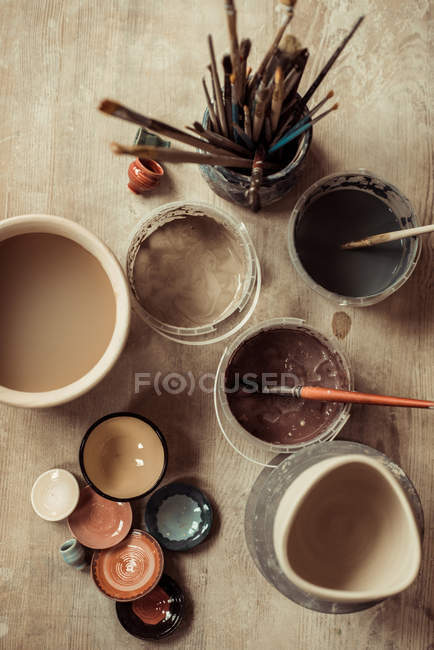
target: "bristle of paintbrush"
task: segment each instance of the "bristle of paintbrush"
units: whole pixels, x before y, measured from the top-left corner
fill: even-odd
[[[297,37],[291,34],[286,34],[282,39],[280,46],[280,50],[293,57],[297,54],[296,53],[302,49],[302,46],[300,42]]]
[[[99,110],[108,114],[114,114],[119,107],[123,108],[122,107],[121,105],[114,101],[109,99],[105,99],[100,102],[100,103],[98,107]]]

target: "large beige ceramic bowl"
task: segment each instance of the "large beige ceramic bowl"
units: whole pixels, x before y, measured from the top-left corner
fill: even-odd
[[[101,240],[82,226],[68,219],[54,216],[35,214],[15,217],[0,221],[0,243],[9,238],[28,233],[47,233],[64,237],[75,242],[96,258],[107,276],[113,292],[115,305],[115,315],[113,332],[106,348],[95,364],[83,376],[64,386],[42,392],[25,392],[0,385],[0,401],[17,406],[35,408],[50,407],[70,401],[84,394],[97,384],[110,371],[122,352],[128,335],[130,320],[130,301],[128,284],[121,268],[115,256]],[[4,310],[5,306],[1,304],[0,309]]]

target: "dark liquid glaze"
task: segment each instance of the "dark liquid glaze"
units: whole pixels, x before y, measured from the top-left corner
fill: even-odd
[[[290,445],[313,439],[325,430],[341,412],[343,408],[343,404],[317,402],[284,397],[248,393],[244,390],[237,390],[241,379],[249,374],[248,380],[254,377],[260,382],[272,385],[315,385],[348,390],[349,385],[346,373],[338,356],[318,339],[306,330],[285,329],[281,328],[262,332],[244,342],[236,351],[229,363],[225,377],[225,384],[229,406],[236,419],[248,432],[269,443]],[[273,373],[272,377],[265,378],[263,373]]]
[[[361,239],[371,235],[397,230],[400,226],[396,216],[384,201],[366,192],[355,189],[345,189],[330,192],[313,201],[296,224],[295,233],[295,246],[301,262],[308,274],[320,285],[330,291],[344,296],[359,297],[367,297],[384,291],[400,276],[408,245],[404,239],[367,248],[348,250],[339,249],[341,244]]]

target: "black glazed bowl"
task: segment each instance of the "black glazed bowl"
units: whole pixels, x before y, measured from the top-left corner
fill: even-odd
[[[131,602],[116,602],[116,611],[118,619],[121,624],[126,631],[137,638],[143,640],[158,640],[166,637],[172,634],[178,627],[182,620],[184,601],[184,595],[177,583],[171,578],[167,574],[163,574],[157,586],[162,588],[169,597],[170,607],[165,619],[155,624],[147,624],[133,612],[133,607],[140,599]],[[143,598],[145,600],[152,592]]]
[[[145,524],[150,534],[157,539],[161,546],[168,550],[175,551],[185,551],[193,548],[204,541],[210,532],[213,519],[212,507],[208,499],[200,490],[193,486],[179,482],[174,482],[163,487],[155,492],[149,500],[145,512]],[[164,513],[161,509],[169,498],[177,496],[187,497],[195,503],[192,510],[169,510]],[[165,517],[164,522],[159,518],[159,514]]]

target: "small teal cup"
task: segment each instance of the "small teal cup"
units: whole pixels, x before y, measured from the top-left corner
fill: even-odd
[[[60,554],[64,561],[70,566],[80,570],[86,567],[87,564],[84,547],[74,538],[72,538],[64,542],[60,547]]]

